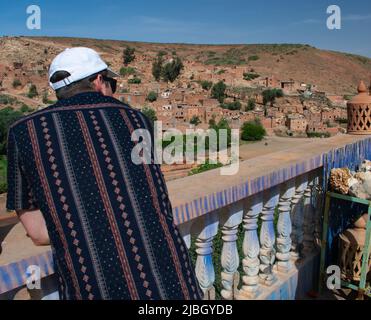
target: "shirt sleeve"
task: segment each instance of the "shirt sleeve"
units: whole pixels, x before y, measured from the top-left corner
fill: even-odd
[[[26,176],[24,168],[21,164],[17,145],[14,133],[12,129],[9,129],[8,135],[7,150],[7,179],[8,191],[7,195],[6,208],[11,211],[16,210],[34,210],[38,208],[33,192],[32,188]]]

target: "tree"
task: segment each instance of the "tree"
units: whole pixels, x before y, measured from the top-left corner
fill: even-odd
[[[27,96],[32,99],[33,98],[37,96],[38,96],[38,92],[36,86],[33,84],[32,83],[29,89],[29,91],[27,95]]]
[[[174,58],[169,62],[165,64],[162,68],[162,76],[164,81],[169,82],[174,82],[177,78],[182,70],[183,70],[184,66],[180,58],[177,56],[178,57]]]
[[[207,91],[211,89],[213,84],[211,81],[204,80],[203,79],[200,83],[203,90],[207,90]]]
[[[129,79],[128,80],[128,84],[140,84],[141,82],[141,78],[139,78],[135,76],[133,78]]]
[[[123,54],[123,61],[125,66],[126,66],[131,63],[131,62],[135,60],[135,48],[133,48],[129,46],[128,46],[124,49]]]
[[[153,62],[152,67],[152,74],[157,82],[158,81],[159,81],[161,77],[162,73],[163,59],[163,55],[159,52],[155,61]]]
[[[216,131],[217,139],[217,150],[210,150],[213,151],[219,151],[221,150],[220,141],[220,130],[226,130],[227,136],[227,147],[230,147],[231,143],[231,129],[227,120],[223,118],[217,123],[216,123],[215,119],[209,121],[209,128],[214,130]],[[210,148],[209,139],[210,138],[206,137],[205,142],[205,146],[208,151]]]
[[[13,88],[16,88],[22,85],[21,81],[18,79],[14,79],[12,84]]]
[[[241,108],[241,103],[239,101],[236,101],[228,103],[223,103],[221,106],[222,108],[232,110],[240,110]]]
[[[149,119],[152,124],[153,126],[154,124],[154,123],[157,119],[156,113],[154,109],[147,107],[145,107],[141,110],[144,115]]]
[[[0,111],[0,155],[2,155],[6,154],[7,146],[7,136],[9,128],[13,122],[14,123],[17,120],[23,116],[22,112],[13,110],[13,108],[9,107],[7,107],[1,110]]]
[[[191,124],[195,126],[199,125],[201,123],[201,119],[200,121],[199,117],[194,115],[191,119],[190,121],[190,125]]]
[[[150,102],[153,102],[157,100],[158,96],[158,94],[156,92],[152,91],[150,91],[147,96],[147,100]]]
[[[211,96],[216,99],[221,103],[223,103],[226,96],[225,93],[225,91],[227,87],[223,81],[219,81],[219,82],[213,85],[211,92]]]
[[[255,109],[256,102],[254,98],[250,98],[248,101],[247,105],[245,109],[245,111],[251,111]]]
[[[283,91],[280,89],[267,89],[262,92],[263,98],[263,103],[266,104],[270,102],[271,103],[272,103],[276,100],[275,99],[283,96]]]
[[[258,119],[257,119],[253,121],[246,122],[243,124],[242,129],[241,139],[247,141],[259,141],[263,139],[266,134],[266,132],[264,128]]]

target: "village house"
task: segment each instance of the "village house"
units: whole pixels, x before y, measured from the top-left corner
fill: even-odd
[[[287,126],[290,131],[295,132],[306,132],[307,130],[308,123],[306,119],[302,116],[294,116],[292,117],[288,117],[287,120]]]

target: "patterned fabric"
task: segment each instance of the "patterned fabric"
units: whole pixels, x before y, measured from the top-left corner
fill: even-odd
[[[166,186],[159,165],[151,164],[133,164],[130,153],[137,143],[131,141],[132,132],[139,128],[151,130],[148,119],[141,113],[115,99],[96,93],[84,93],[64,100],[19,120],[9,129],[8,148],[8,188],[7,209],[14,210],[39,208],[44,215],[52,245],[55,263],[60,282],[59,292],[62,299],[201,299],[202,297],[185,244],[173,220],[172,210]],[[151,147],[152,161],[154,151]]]

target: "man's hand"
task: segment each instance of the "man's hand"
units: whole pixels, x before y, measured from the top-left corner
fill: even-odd
[[[45,246],[50,244],[50,241],[45,222],[44,218],[40,210],[17,210],[18,216],[26,231],[28,236],[32,239],[33,243],[37,246]]]

